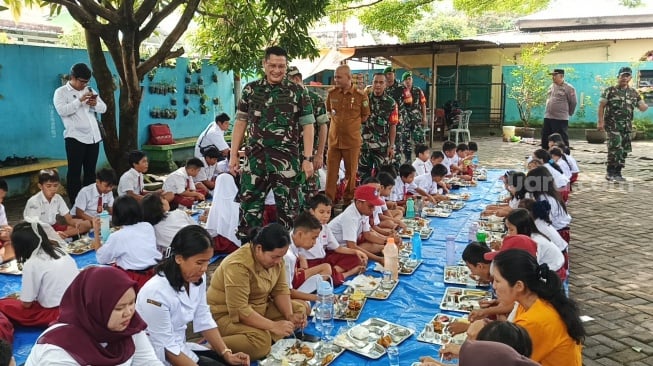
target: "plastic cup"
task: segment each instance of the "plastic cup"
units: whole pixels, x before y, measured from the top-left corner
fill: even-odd
[[[398,347],[394,346],[390,346],[387,348],[387,352],[389,360],[389,365],[392,366],[399,366],[399,351]]]

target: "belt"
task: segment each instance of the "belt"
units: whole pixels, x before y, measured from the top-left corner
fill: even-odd
[[[151,266],[141,270],[127,269],[117,266],[117,267],[122,269],[128,272],[134,273],[142,275],[147,275],[151,274],[154,270],[155,265],[153,265]]]

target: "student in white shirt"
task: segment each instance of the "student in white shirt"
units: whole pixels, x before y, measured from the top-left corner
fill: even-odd
[[[145,332],[146,324],[135,311],[136,294],[135,289],[136,283],[118,269],[105,266],[97,266],[82,270],[65,292],[60,308],[61,312],[57,323],[48,328],[37,340],[30,353],[25,364],[27,366],[66,366],[89,365],[143,366],[163,366],[162,362],[158,360]]]
[[[202,150],[213,145],[219,151],[223,157],[229,157],[230,145],[225,141],[224,132],[228,130],[230,125],[230,118],[226,113],[222,113],[215,117],[215,123],[211,122],[199,136],[195,145],[194,156],[200,160],[203,156]]]
[[[560,191],[566,190],[569,183],[569,179],[564,176],[561,168],[556,163],[552,158],[549,152],[542,149],[538,149],[533,152],[533,160],[539,161],[550,173],[553,178],[555,184],[555,188]]]
[[[210,147],[204,150],[203,159],[204,166],[200,170],[198,174],[193,179],[197,190],[205,191],[212,195],[215,187],[215,181],[218,174],[220,174],[217,169],[219,159],[222,157],[220,152],[214,147]]]
[[[77,218],[85,220],[91,221],[106,209],[111,216],[114,199],[112,190],[116,183],[116,173],[111,169],[105,168],[100,170],[96,174],[96,182],[83,188],[80,191],[71,210],[71,214]]]
[[[62,197],[56,193],[59,187],[59,174],[54,170],[49,169],[45,170],[41,170],[38,177],[39,181],[38,185],[41,191],[33,196],[27,202],[23,214],[24,218],[37,218],[42,222],[52,226],[54,230],[58,232],[59,236],[63,239],[82,234],[88,232],[92,226],[92,223],[88,221],[74,218],[70,215],[70,211]],[[61,215],[65,221],[65,224],[57,224],[57,215]]]
[[[93,183],[99,152],[99,147],[102,140],[96,114],[106,113],[107,107],[97,93],[92,90],[88,85],[93,73],[85,63],[79,63],[72,66],[70,73],[70,81],[55,91],[53,99],[54,106],[64,125],[64,132],[65,148],[68,162],[67,169],[67,189],[70,200],[74,202],[79,191],[82,187]],[[84,178],[82,183],[82,169]]]
[[[120,227],[120,229],[112,233],[104,244],[100,243],[99,235],[95,236],[92,246],[96,251],[96,256],[98,263],[103,264],[115,263],[115,266],[120,268],[126,272],[128,276],[137,282],[139,289],[154,273],[153,268],[161,256],[156,244],[156,238],[153,226],[149,223],[143,221],[142,208],[136,200],[129,196],[121,196],[116,199],[114,206],[114,213],[112,217],[112,223],[114,227]],[[99,232],[99,220],[95,220],[94,231]]]
[[[489,216],[493,215],[501,217],[505,217],[514,209],[518,208],[521,201],[524,199],[527,192],[525,188],[526,176],[523,172],[511,171],[507,171],[500,179],[503,181],[505,189],[511,194],[507,201],[494,205],[487,205],[481,216]]]
[[[428,175],[419,176],[412,182],[416,187],[427,194],[426,198],[433,202],[437,202],[448,199],[442,195],[449,191],[443,181],[443,179],[447,172],[446,168],[443,164],[438,164],[432,168]],[[418,194],[417,188],[409,193]]]
[[[536,201],[548,201],[551,207],[550,214],[550,220],[552,225],[565,240],[569,242],[570,236],[569,225],[572,219],[567,210],[566,206],[559,193],[555,188],[552,177],[548,170],[544,167],[540,166],[529,171],[527,175],[526,188],[527,193],[526,197],[534,199]]]
[[[12,245],[14,249],[17,262],[22,265],[22,283],[19,299],[7,298],[0,300],[0,311],[15,324],[26,326],[46,327],[57,319],[59,312],[59,307],[63,294],[68,286],[78,274],[78,269],[75,261],[56,243],[49,240],[46,233],[38,222],[35,220],[31,222],[22,222],[16,225],[12,234]]]
[[[171,243],[170,255],[157,266],[156,275],[141,288],[136,301],[136,309],[147,324],[147,333],[157,356],[165,365],[221,365],[227,363],[233,365],[249,365],[250,359],[246,353],[234,353],[227,347],[213,318],[207,302],[206,271],[213,254],[212,240],[207,231],[198,226],[188,226],[179,231]],[[213,350],[196,343],[187,342],[186,337],[187,324],[193,321],[193,331],[201,334]]]
[[[396,202],[399,206],[404,206],[408,197],[413,195],[413,191],[429,200],[431,200],[430,195],[425,191],[415,185],[414,182],[416,175],[415,169],[412,165],[404,164],[399,167],[399,174],[395,180],[395,184],[391,193],[390,200]]]
[[[444,156],[441,163],[449,170],[447,175],[454,174],[458,172],[456,149],[456,144],[451,141],[445,141],[442,148],[442,152]]]
[[[314,216],[308,212],[302,212],[293,220],[293,231],[289,233],[290,245],[288,250],[284,256],[284,262],[287,280],[291,291],[291,299],[297,299],[307,301],[316,301],[317,297],[314,293],[317,289],[319,283],[323,280],[323,276],[330,277],[332,272],[331,266],[327,263],[323,263],[315,266],[309,266],[307,258],[299,250],[309,250],[313,248],[320,233],[322,226]],[[307,303],[307,312],[310,312],[310,308]]]
[[[420,144],[415,147],[415,152],[416,158],[412,164],[416,171],[416,176],[418,176],[430,173],[430,158],[431,152],[428,146]]]
[[[128,195],[139,201],[142,199],[145,193],[144,186],[144,179],[143,174],[147,172],[149,167],[148,157],[141,151],[135,150],[128,153],[128,162],[131,168],[123,174],[120,178],[117,191],[119,196]]]
[[[215,183],[215,193],[206,223],[206,229],[213,238],[214,242],[214,249],[216,253],[229,254],[241,247],[241,242],[236,233],[238,229],[240,204],[235,201],[238,191],[234,176],[229,173],[223,173],[218,176]]]
[[[197,190],[193,181],[193,178],[197,176],[204,165],[200,159],[192,158],[186,162],[185,166],[178,169],[171,173],[165,180],[163,186],[164,191],[173,193],[174,195],[171,203],[184,206],[190,208],[194,202],[200,201],[204,201],[206,192],[201,192]]]
[[[567,179],[571,180],[572,172],[565,155],[561,149],[556,147],[552,147],[549,151],[553,160],[555,161],[562,170],[562,173]]]
[[[551,204],[547,201],[536,201],[532,199],[523,199],[518,207],[527,209],[530,213],[539,232],[543,234],[553,242],[563,254],[566,254],[568,247],[568,243],[563,239],[555,228],[551,225],[550,216]]]
[[[12,228],[8,223],[4,205],[3,204],[4,199],[8,191],[8,186],[5,180],[0,178],[0,261],[2,261],[5,253],[5,247],[10,241],[11,234]]]
[[[175,235],[184,227],[199,224],[184,211],[179,209],[171,211],[169,203],[159,192],[154,192],[145,196],[141,202],[143,209],[143,219],[154,227],[157,249],[163,254],[170,245]]]
[[[380,255],[386,242],[387,238],[371,230],[370,219],[375,206],[382,206],[385,202],[381,199],[377,188],[371,185],[361,185],[356,190],[354,196],[354,200],[342,213],[334,218],[328,225],[334,236],[340,245],[353,249],[362,251],[369,257],[367,258],[383,264],[383,259]]]
[[[308,203],[309,213],[315,217],[321,224],[321,230],[317,238],[314,246],[310,249],[298,248],[298,253],[304,257],[307,261],[308,267],[313,267],[325,263],[331,265],[331,275],[334,286],[339,286],[351,275],[360,273],[366,271],[368,257],[363,251],[349,248],[345,246],[340,246],[327,224],[331,218],[332,202],[325,194],[316,194]]]

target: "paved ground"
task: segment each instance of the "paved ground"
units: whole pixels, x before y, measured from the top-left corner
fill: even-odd
[[[588,334],[584,350],[584,365],[619,365],[636,366],[653,365],[653,280],[651,240],[653,233],[650,217],[653,205],[653,142],[633,142],[634,152],[628,160],[624,175],[629,179],[628,183],[617,185],[607,183],[604,178],[606,149],[604,145],[591,145],[584,141],[572,140],[573,154],[578,161],[581,169],[580,179],[571,196],[569,210],[573,217],[570,251],[571,261],[570,294],[579,302],[583,314],[595,319],[585,323]],[[514,143],[504,143],[497,137],[474,137],[479,142],[481,162],[488,167],[512,168],[524,162],[524,158],[537,148],[533,145]],[[26,198],[8,199],[5,203],[10,221],[15,222],[20,219]]]

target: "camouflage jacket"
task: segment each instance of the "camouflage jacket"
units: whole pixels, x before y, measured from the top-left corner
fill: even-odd
[[[385,93],[391,97],[396,102],[399,109],[400,111],[403,107],[403,97],[404,89],[405,89],[404,85],[396,80],[395,80],[394,84],[387,87]]]
[[[241,99],[238,105],[237,119],[247,120],[248,143],[247,148],[251,154],[263,153],[266,148],[272,148],[283,155],[298,156],[301,137],[301,131],[304,125],[311,124],[315,122],[311,100],[307,91],[303,86],[295,84],[284,78],[279,84],[271,84],[264,78],[249,83],[244,87]]]
[[[397,125],[399,122],[397,105],[393,98],[385,93],[380,96],[376,96],[373,92],[370,96],[370,107],[371,115],[361,127],[362,140],[363,142],[362,147],[364,150],[381,149],[387,149],[389,141],[389,129],[391,125]]]
[[[637,107],[642,98],[638,91],[630,87],[624,89],[620,89],[615,86],[612,86],[605,89],[601,95],[601,101],[606,101],[604,112],[605,129],[610,130],[618,130],[631,131],[634,112],[634,108]]]

